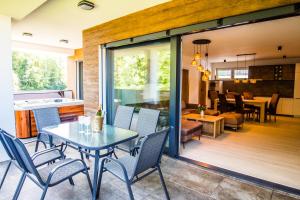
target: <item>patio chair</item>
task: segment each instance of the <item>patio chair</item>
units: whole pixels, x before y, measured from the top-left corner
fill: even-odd
[[[103,159],[101,165],[100,173],[99,175],[98,194],[99,196],[102,176],[105,171],[109,172],[111,173],[122,181],[126,183],[130,199],[133,200],[134,198],[133,193],[131,189],[131,185],[142,179],[147,176],[156,171],[158,171],[163,189],[168,200],[170,199],[164,179],[161,171],[160,164],[161,159],[163,151],[166,141],[169,130],[169,128],[159,132],[153,133],[143,137],[139,138],[138,145],[134,148],[137,149],[137,154],[135,157],[130,155],[126,156],[116,159],[109,157]]]
[[[70,159],[70,158],[59,160],[58,162],[52,163],[44,167],[37,168],[34,163],[34,158],[31,158],[27,150],[22,142],[18,138],[14,138],[8,135],[3,134],[5,135],[5,140],[10,142],[8,143],[10,147],[13,151],[12,152],[17,159],[23,172],[22,173],[21,179],[19,183],[16,191],[14,195],[13,199],[18,199],[20,192],[25,181],[26,177],[30,178],[33,182],[39,186],[43,191],[42,195],[40,199],[42,200],[45,198],[46,194],[48,188],[56,185],[66,180],[69,180],[70,184],[74,185],[72,177],[80,173],[84,173],[87,177],[90,188],[92,190],[90,178],[88,173],[88,169],[86,165],[82,160],[78,159]]]
[[[137,123],[137,125],[135,129],[132,130],[136,131],[139,135],[139,137],[142,137],[152,133],[156,132],[156,129],[159,117],[160,111],[158,110],[149,109],[141,108],[139,112]],[[136,138],[135,140],[131,140],[127,142],[118,145],[118,149],[131,153],[136,143]]]
[[[117,109],[114,121],[114,126],[119,128],[128,129],[130,128],[130,126],[134,110],[134,107],[125,106],[120,105]]]
[[[55,107],[52,107],[48,108],[44,108],[31,110],[33,111],[36,124],[37,132],[38,130],[38,135],[37,137],[35,151],[38,151],[39,145],[39,143],[45,144],[44,145],[46,149],[47,144],[49,144],[51,148],[53,145],[58,146],[63,146],[63,142],[59,139],[55,137],[49,137],[45,132],[44,134],[42,130],[44,127],[56,125],[60,124],[61,122],[58,111],[59,110]]]
[[[17,159],[14,155],[13,151],[14,151],[13,147],[11,147],[13,142],[12,141],[14,137],[9,134],[3,130],[1,128],[0,131],[0,141],[2,144],[9,158],[8,163],[1,181],[0,182],[0,189],[1,189],[7,174],[11,166],[11,164],[14,164],[17,168],[21,169],[22,166],[25,166],[20,161],[20,159]],[[48,149],[34,153],[31,157],[35,166],[40,167],[46,164],[48,164],[55,161],[59,159],[63,159],[64,157],[63,153],[58,149],[54,148],[50,149]]]

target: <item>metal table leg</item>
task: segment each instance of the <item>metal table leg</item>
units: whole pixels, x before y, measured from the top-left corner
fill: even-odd
[[[99,160],[100,150],[96,150],[95,152],[95,156],[94,171],[93,185],[92,200],[96,200],[97,199],[97,195],[98,181],[99,165]]]

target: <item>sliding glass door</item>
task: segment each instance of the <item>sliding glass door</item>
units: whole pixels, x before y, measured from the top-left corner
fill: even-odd
[[[179,83],[176,78],[178,75],[176,71],[177,66],[176,59],[172,59],[173,40],[168,38],[163,40],[138,44],[128,45],[115,48],[107,48],[106,60],[106,80],[107,85],[106,89],[107,95],[106,99],[107,111],[107,123],[113,124],[116,109],[119,105],[123,105],[135,107],[135,112],[132,123],[132,129],[134,130],[137,120],[138,113],[141,108],[155,109],[160,110],[160,115],[158,125],[158,129],[161,129],[166,126],[170,126],[174,127],[171,131],[167,147],[173,148],[173,155],[177,155],[177,139],[173,139],[178,137],[178,132],[175,131],[176,124],[180,124],[176,121],[177,117],[176,108],[179,104],[177,102],[176,88]]]
[[[160,42],[151,44],[126,48],[115,49],[112,56],[113,60],[113,105],[113,116],[118,105],[125,105],[135,107],[135,111],[137,114],[140,108],[146,108],[157,109],[161,111],[158,127],[160,128],[169,125],[169,111],[170,89],[170,42]],[[133,121],[133,130],[135,125],[135,121]],[[136,120],[135,116],[133,120]]]

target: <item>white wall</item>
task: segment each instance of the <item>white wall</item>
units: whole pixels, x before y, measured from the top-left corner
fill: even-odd
[[[0,127],[10,133],[15,135],[15,125],[13,105],[13,93],[12,72],[12,64],[11,41],[11,17],[1,16],[0,14],[0,73]],[[0,147],[0,162],[8,158],[4,153],[2,145]]]

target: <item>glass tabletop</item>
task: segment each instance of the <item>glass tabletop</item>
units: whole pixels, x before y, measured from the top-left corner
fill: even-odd
[[[119,128],[109,125],[103,125],[102,131],[100,132],[87,131],[87,129],[82,128],[82,124],[78,122],[70,122],[66,123],[63,123],[55,126],[51,126],[43,128],[43,132],[53,136],[59,137],[61,139],[71,143],[90,150],[99,150],[108,148],[116,145],[133,139],[138,137],[138,133],[133,131]]]

